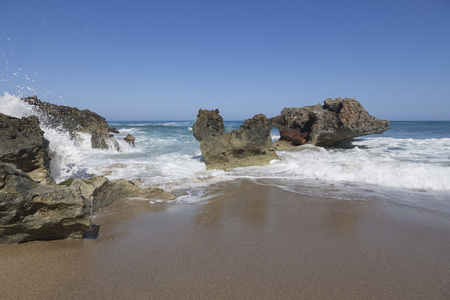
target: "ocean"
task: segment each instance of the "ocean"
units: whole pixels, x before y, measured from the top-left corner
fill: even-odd
[[[192,127],[196,120],[179,121],[108,121],[110,127],[114,127],[121,132],[115,135],[121,147],[121,151],[91,149],[90,137],[85,135],[78,141],[71,140],[68,134],[52,128],[43,128],[46,137],[50,142],[52,176],[58,182],[73,177],[105,176],[110,179],[128,179],[143,187],[158,187],[181,196],[174,203],[204,201],[221,192],[223,183],[229,186],[238,185],[243,181],[250,181],[263,185],[273,185],[292,192],[320,197],[324,199],[339,199],[353,201],[394,201],[398,203],[450,214],[450,121],[391,121],[391,129],[380,135],[371,135],[353,139],[333,148],[325,148],[308,145],[297,147],[291,150],[276,151],[281,160],[271,162],[269,166],[240,168],[229,170],[206,170],[199,147],[199,143],[193,136]],[[0,98],[0,112],[18,117],[32,115],[32,110],[16,96],[6,94]],[[237,130],[244,121],[224,121],[226,131]],[[135,149],[122,140],[128,133],[136,138]],[[275,142],[279,137],[279,132],[274,128],[271,135]]]

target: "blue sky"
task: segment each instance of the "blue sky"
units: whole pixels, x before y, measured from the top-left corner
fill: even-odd
[[[199,108],[210,109],[219,108],[223,117],[229,120],[243,120],[261,112],[270,117],[277,115],[285,107],[297,107],[316,104],[328,98],[345,97],[357,98],[373,116],[390,120],[450,120],[450,0],[304,1],[219,1],[106,1],[0,0],[0,93],[36,95],[45,101],[93,110],[109,120],[194,120]]]

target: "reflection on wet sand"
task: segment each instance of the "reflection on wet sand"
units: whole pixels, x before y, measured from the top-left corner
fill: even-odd
[[[220,197],[220,201],[217,199],[213,199],[202,205],[197,216],[195,218],[196,224],[201,227],[211,230],[217,230],[222,229],[224,220],[229,221],[229,220],[242,221],[244,225],[252,226],[256,228],[260,228],[264,227],[268,217],[268,203],[274,196],[273,191],[270,189],[267,193],[267,189],[255,189],[253,188],[240,186],[227,194]]]
[[[345,237],[350,238],[357,234],[357,229],[359,221],[363,212],[358,209],[359,201],[336,201],[328,205],[322,216],[322,227],[327,231],[334,235],[338,235],[343,238]]]
[[[435,214],[393,204],[370,201],[351,201],[313,197],[287,192],[277,188],[244,181],[219,187],[224,194],[203,202],[187,204],[159,203],[152,204],[147,201],[120,201],[100,211],[93,221],[101,226],[98,240],[63,240],[47,242],[33,242],[17,245],[0,245],[0,299],[64,298],[129,299],[167,298],[171,299],[204,298],[238,299],[247,298],[270,299],[291,298],[332,299],[364,298],[446,299],[450,292],[448,285],[450,253],[450,219]]]
[[[163,212],[168,208],[168,204],[163,202],[159,203],[152,203],[148,200],[133,200],[124,199],[115,202],[107,207],[103,208],[97,212],[93,219],[93,223],[100,226],[99,234],[97,240],[106,240],[113,241],[124,237],[127,233],[123,224],[124,221],[133,219],[143,214]]]

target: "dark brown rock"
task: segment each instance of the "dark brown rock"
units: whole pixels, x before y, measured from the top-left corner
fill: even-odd
[[[200,109],[197,116],[197,120],[193,127],[193,133],[195,137],[200,143],[200,148],[206,164],[207,169],[223,169],[248,166],[257,165],[267,165],[270,161],[278,158],[273,148],[272,138],[270,134],[271,128],[269,122],[265,116],[261,114],[255,116],[251,119],[245,120],[240,129],[227,133],[223,124],[223,119],[219,114],[219,110],[204,110]]]
[[[356,137],[373,134],[380,134],[390,128],[389,121],[378,119],[370,115],[363,107],[361,103],[352,98],[339,99],[328,99],[324,101],[324,105],[318,104],[313,106],[309,106],[297,108],[283,108],[281,114],[271,119],[271,125],[280,129],[280,141],[287,141],[295,145],[301,145],[306,143],[321,146],[332,146],[344,140]]]
[[[40,128],[38,119],[34,116],[20,119],[5,115],[0,113],[0,162],[15,164],[21,171],[28,173],[31,178],[37,182],[48,184],[54,183],[51,177],[50,170],[50,164],[49,151],[48,147],[49,143],[44,137],[44,133]]]
[[[53,128],[60,128],[65,131],[69,132],[73,139],[77,139],[77,133],[87,133],[91,135],[91,140],[92,148],[103,149],[108,149],[112,147],[114,149],[119,150],[120,148],[116,140],[109,135],[108,125],[105,119],[97,114],[88,110],[80,110],[74,107],[65,106],[52,104],[47,102],[43,102],[35,96],[23,98],[22,100],[33,106],[39,116],[42,123],[46,126]]]

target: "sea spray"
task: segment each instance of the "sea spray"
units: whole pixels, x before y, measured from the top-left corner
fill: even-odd
[[[0,113],[14,117],[18,118],[27,117],[31,115],[35,114],[35,112],[32,107],[32,106],[28,104],[21,100],[19,96],[11,95],[5,92],[3,96],[0,96]]]
[[[41,128],[44,132],[44,136],[49,142],[49,150],[51,159],[50,164],[51,172],[53,177],[56,182],[62,181],[70,177],[86,177],[90,174],[86,174],[86,162],[88,157],[101,151],[91,149],[91,136],[86,133],[78,133],[76,139],[72,138],[69,133],[61,128],[45,126],[50,123],[44,119],[48,117],[35,110],[33,106],[21,100],[19,96],[12,95],[5,93],[0,99],[0,113],[12,116],[18,118],[27,117],[31,115],[36,115],[39,119]]]

